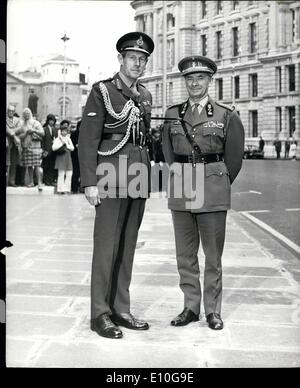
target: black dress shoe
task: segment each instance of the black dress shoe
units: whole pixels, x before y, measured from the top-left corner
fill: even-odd
[[[211,313],[206,317],[208,324],[209,327],[214,330],[222,330],[223,328],[223,322],[219,314],[215,313]]]
[[[135,318],[133,316],[131,313],[114,313],[111,317],[112,322],[119,326],[122,326],[129,329],[136,330],[148,330],[149,326],[147,322],[142,321]]]
[[[187,308],[183,308],[185,309],[176,317],[171,321],[171,325],[174,326],[184,326],[190,323],[191,322],[200,320],[199,319],[199,313],[198,315],[194,313],[194,312]]]
[[[103,314],[94,319],[91,319],[91,330],[97,332],[97,334],[103,337],[111,338],[113,339],[122,338],[123,335],[121,330],[117,327],[114,324],[111,320],[108,314]]]

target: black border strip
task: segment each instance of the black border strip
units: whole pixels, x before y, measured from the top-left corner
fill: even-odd
[[[0,86],[1,84],[0,93],[0,118],[1,122],[0,125],[2,130],[0,132],[0,163],[2,172],[0,175],[0,199],[1,203],[0,210],[0,223],[2,227],[0,229],[0,250],[6,247],[6,185],[6,145],[5,127],[6,107],[6,63],[0,63]],[[3,312],[3,303],[5,303],[6,297],[6,290],[5,255],[0,252],[0,301],[1,305],[0,307],[1,311],[0,328],[0,368],[6,368],[5,357],[5,342],[6,328],[5,319],[5,312]],[[7,1],[0,1],[0,39],[7,43]],[[7,49],[4,57],[7,57]]]

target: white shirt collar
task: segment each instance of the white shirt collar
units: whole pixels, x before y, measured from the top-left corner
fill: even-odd
[[[208,95],[205,96],[205,97],[200,100],[198,104],[199,104],[199,105],[198,109],[202,110],[203,107],[207,104],[208,100]],[[189,101],[191,105],[192,109],[193,109],[193,108],[196,103],[196,102],[190,99],[189,100]]]

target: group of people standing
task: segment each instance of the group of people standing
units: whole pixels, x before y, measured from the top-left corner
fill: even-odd
[[[296,160],[297,145],[297,141],[295,141],[293,137],[289,137],[285,140],[284,145],[284,159],[287,159]],[[275,148],[276,154],[276,158],[279,159],[281,158],[282,144],[281,139],[280,141],[278,135],[273,144]]]
[[[7,185],[15,187],[20,186],[34,187],[37,183],[38,190],[43,191],[43,184],[50,186],[56,186],[56,193],[61,194],[74,192],[75,193],[79,191],[79,169],[77,151],[77,144],[79,123],[75,131],[71,131],[70,121],[63,119],[58,127],[56,123],[56,118],[53,114],[49,114],[44,125],[34,118],[32,112],[28,107],[24,109],[21,117],[18,116],[13,105],[9,105],[7,110],[6,127],[6,169]],[[74,167],[76,171],[72,180]],[[72,138],[76,140],[73,145]]]

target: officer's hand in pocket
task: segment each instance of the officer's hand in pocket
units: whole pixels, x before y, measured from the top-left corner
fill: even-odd
[[[85,187],[85,195],[88,201],[92,206],[96,206],[101,204],[101,200],[99,195],[98,188],[97,186],[87,186],[89,187]]]

